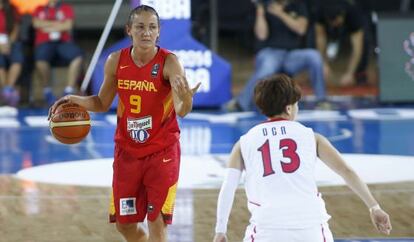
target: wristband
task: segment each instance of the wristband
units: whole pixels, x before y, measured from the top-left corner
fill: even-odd
[[[233,168],[227,168],[227,172],[220,191],[217,203],[217,216],[215,232],[217,233],[221,233],[225,234],[227,230],[227,225],[229,217],[233,203],[236,190],[238,186],[241,174],[240,170]]]
[[[377,204],[369,208],[370,213],[371,213],[375,210],[377,210],[381,209],[379,205],[380,204]]]

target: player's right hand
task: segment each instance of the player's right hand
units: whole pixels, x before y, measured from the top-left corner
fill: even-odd
[[[370,212],[371,219],[374,225],[378,231],[384,234],[389,235],[392,229],[392,228],[389,216],[386,212],[379,208],[380,209],[375,209]]]
[[[214,238],[213,242],[226,242],[228,241],[226,235],[227,234],[221,233],[216,233],[215,237]]]
[[[48,120],[50,120],[55,111],[58,107],[59,106],[70,101],[69,98],[70,95],[67,95],[63,97],[58,100],[49,108],[48,115]]]

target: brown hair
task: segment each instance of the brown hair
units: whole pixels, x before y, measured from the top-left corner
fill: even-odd
[[[152,12],[157,18],[158,26],[160,26],[160,20],[159,16],[157,12],[153,7],[146,5],[139,5],[139,6],[135,8],[132,10],[131,11],[129,15],[127,25],[130,26],[132,25],[133,18],[135,15],[139,15],[140,13],[145,11],[146,12]]]
[[[301,96],[301,91],[299,87],[295,82],[295,81],[288,76],[284,74],[278,74],[270,76],[259,81],[256,85],[254,91],[254,100],[257,106],[262,113],[268,117],[272,117],[284,113],[287,105],[291,105],[295,103],[300,100]]]

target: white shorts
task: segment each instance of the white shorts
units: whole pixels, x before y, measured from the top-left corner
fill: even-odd
[[[243,242],[304,242],[302,241],[311,242],[334,242],[332,233],[330,231],[328,223],[324,223],[316,226],[303,229],[277,229],[267,230],[269,229],[261,230],[251,223],[247,228]]]

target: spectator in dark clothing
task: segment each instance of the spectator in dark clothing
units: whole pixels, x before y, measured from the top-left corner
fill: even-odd
[[[61,1],[55,0],[49,0],[48,4],[45,6],[38,7],[33,14],[33,25],[35,29],[35,54],[36,68],[38,69],[43,85],[45,86],[44,91],[45,98],[49,106],[56,100],[49,85],[50,75],[50,66],[54,61],[59,60],[69,63],[67,82],[63,95],[71,94],[76,92],[76,82],[80,74],[83,57],[82,52],[78,45],[75,44],[72,37],[72,31],[74,19],[74,12],[72,6]]]
[[[329,57],[327,51],[329,42],[335,43],[339,52],[344,45],[345,41],[349,40],[352,50],[344,73],[342,73],[338,83],[343,86],[355,84],[362,84],[366,83],[366,69],[368,64],[369,54],[369,16],[363,12],[357,3],[351,0],[326,0],[320,2],[320,11],[316,25],[316,44],[324,59],[325,72],[328,76],[332,73],[329,64]]]
[[[19,17],[17,11],[10,5],[9,0],[1,0],[0,3],[0,72],[1,102],[7,105],[14,106],[18,104],[20,97],[18,90],[15,88],[15,84],[21,73],[22,68],[22,64],[24,60],[22,45],[18,40],[19,26]]]
[[[256,55],[255,72],[247,83],[242,92],[223,107],[228,111],[244,111],[253,110],[254,106],[252,98],[254,88],[256,81],[270,75],[283,72],[290,75],[294,75],[302,71],[307,70],[309,74],[317,100],[327,108],[325,104],[326,93],[323,72],[323,62],[320,53],[315,49],[303,48],[304,39],[308,26],[307,10],[303,1],[297,0],[269,0],[257,2],[256,16],[254,30],[258,43],[259,50]]]

